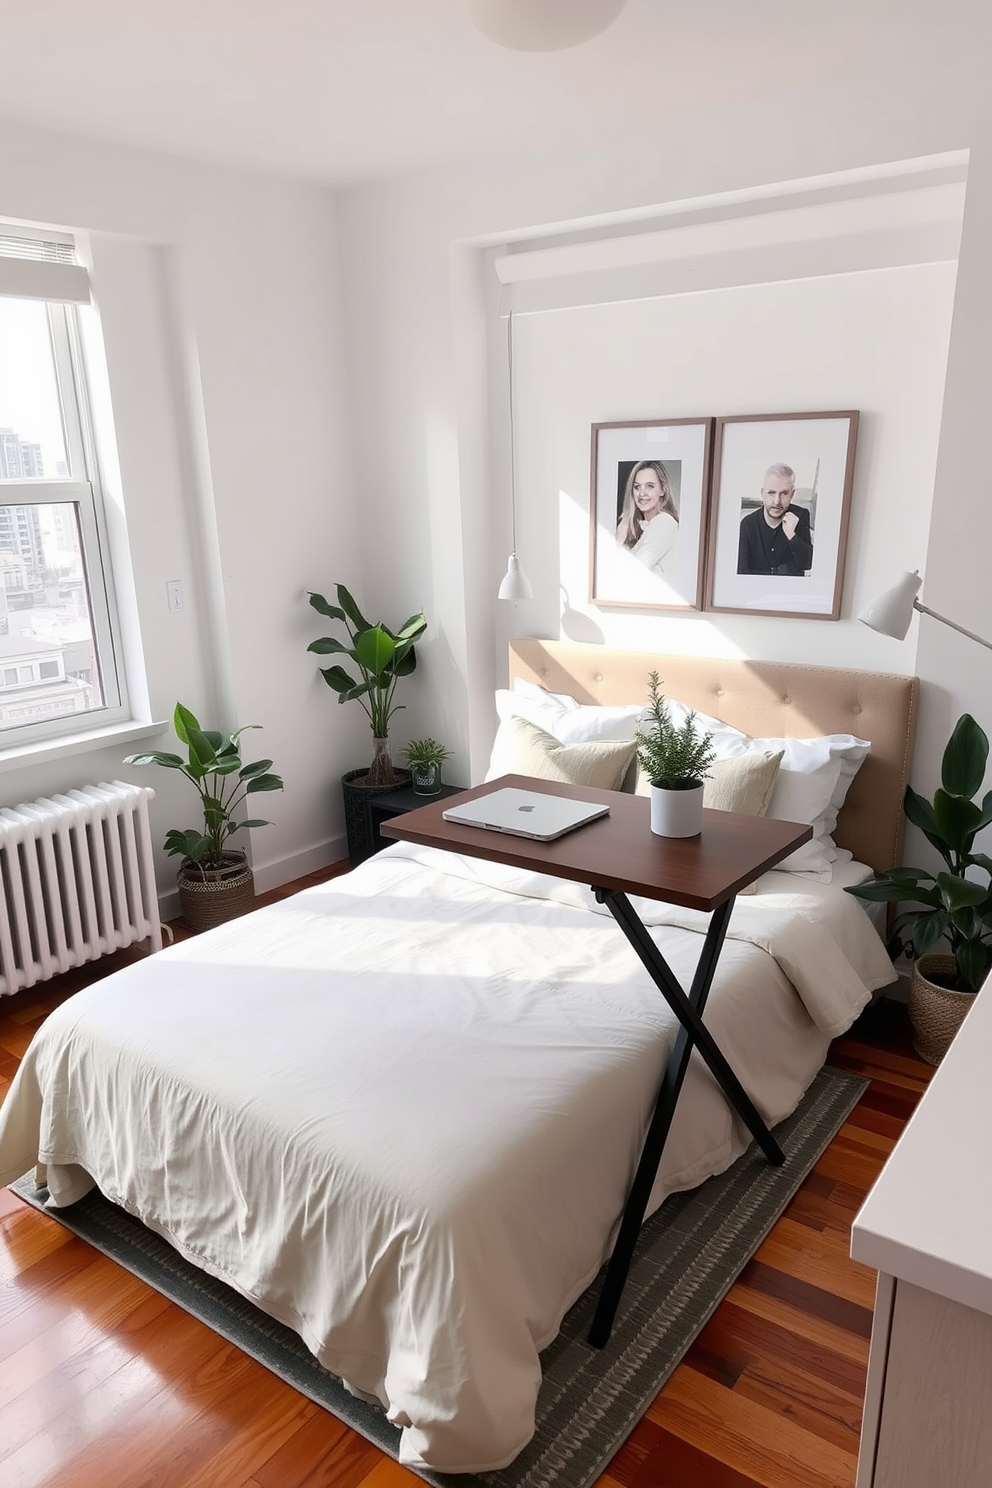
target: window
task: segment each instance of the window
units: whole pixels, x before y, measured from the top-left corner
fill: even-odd
[[[89,300],[88,277],[68,236],[0,226],[0,750],[119,720],[127,713],[102,502],[77,319],[77,305]]]

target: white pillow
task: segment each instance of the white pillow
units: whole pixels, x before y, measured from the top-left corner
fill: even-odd
[[[613,706],[584,705],[568,695],[556,695],[518,678],[513,691],[497,690],[495,697],[499,725],[485,778],[487,782],[514,770],[515,742],[506,725],[514,717],[522,718],[542,729],[564,744],[604,741],[633,741],[638,722],[644,711],[644,704]]]
[[[727,724],[696,711],[697,726],[712,732],[717,760],[755,751],[783,753],[767,817],[812,825],[814,837],[776,866],[777,870],[791,872],[828,882],[837,852],[831,836],[850,784],[869,750],[869,742],[848,734],[837,734],[808,739],[780,738],[753,738]],[[673,721],[680,724],[691,709],[675,700],[667,699]]]

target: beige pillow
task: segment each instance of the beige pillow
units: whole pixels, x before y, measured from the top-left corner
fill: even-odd
[[[716,761],[703,785],[703,805],[707,808],[754,816],[764,816],[771,800],[783,752],[756,751]],[[639,795],[650,795],[650,780],[639,770],[635,791]]]
[[[538,726],[520,717],[513,717],[501,724],[501,731],[505,729],[511,746],[501,758],[507,773],[515,773],[568,784],[618,790],[634,755],[634,741],[598,741],[565,745]]]

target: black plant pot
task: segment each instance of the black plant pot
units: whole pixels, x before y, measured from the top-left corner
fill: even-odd
[[[356,866],[374,853],[380,845],[376,839],[369,810],[369,802],[374,799],[409,787],[411,778],[410,770],[397,769],[398,781],[393,786],[368,785],[360,778],[367,776],[368,766],[344,773],[341,779],[344,803],[346,828],[349,858],[352,866]]]

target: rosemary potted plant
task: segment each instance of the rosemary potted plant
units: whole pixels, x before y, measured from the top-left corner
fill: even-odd
[[[450,757],[450,750],[430,737],[412,741],[405,746],[402,756],[411,769],[413,788],[417,794],[428,796],[439,793],[441,786],[440,770],[442,765]]]
[[[157,765],[179,771],[190,780],[199,797],[203,826],[169,830],[164,841],[165,852],[182,857],[176,880],[184,919],[193,931],[210,928],[251,909],[254,901],[254,878],[244,850],[229,847],[229,839],[242,828],[254,828],[270,824],[262,819],[237,820],[234,815],[251,794],[284,789],[281,777],[271,771],[271,759],[242,764],[239,737],[254,725],[243,726],[228,736],[203,728],[190,710],[177,701],[172,724],[181,743],[186,746],[186,757],[171,752],[149,751],[125,757],[125,765]]]
[[[636,755],[640,768],[651,784],[651,830],[659,836],[686,837],[698,835],[702,829],[703,782],[715,759],[712,734],[698,729],[695,712],[690,711],[680,726],[672,722],[665,699],[662,695],[657,670],[650,674],[649,706],[644,724],[635,731]]]
[[[926,1062],[939,1064],[992,966],[992,857],[973,850],[977,833],[992,822],[992,790],[976,801],[984,779],[989,751],[989,738],[970,714],[960,716],[943,751],[940,784],[930,801],[907,786],[904,802],[905,814],[939,853],[945,866],[935,872],[915,867],[898,867],[878,872],[870,880],[846,890],[864,900],[909,905],[892,922],[888,945],[890,955],[913,955],[908,1001],[914,1048]]]

